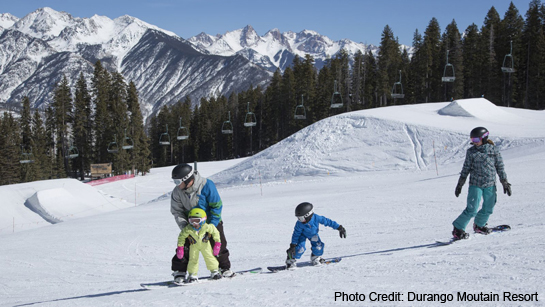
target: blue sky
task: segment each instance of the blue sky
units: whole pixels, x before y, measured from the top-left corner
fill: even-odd
[[[414,33],[417,28],[422,34],[433,17],[438,19],[442,32],[454,18],[461,32],[473,23],[481,27],[489,9],[494,6],[503,19],[511,1],[505,0],[353,0],[334,0],[330,1],[316,0],[275,0],[271,1],[253,0],[100,0],[85,1],[73,0],[0,0],[0,13],[10,13],[20,18],[39,8],[47,6],[59,11],[65,11],[76,17],[90,17],[96,14],[106,16],[112,19],[124,15],[134,16],[144,21],[175,33],[185,39],[203,32],[214,35],[242,28],[250,24],[261,36],[271,29],[278,28],[281,32],[290,31],[298,32],[305,29],[313,30],[334,40],[346,38],[358,42],[379,45],[384,26],[389,25],[402,44],[411,45]],[[523,18],[529,6],[530,0],[512,0]]]

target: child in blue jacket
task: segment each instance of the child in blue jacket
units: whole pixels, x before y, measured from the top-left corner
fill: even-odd
[[[319,224],[338,230],[341,238],[346,238],[346,231],[343,226],[332,220],[314,213],[312,204],[307,202],[303,202],[296,207],[295,211],[295,215],[298,219],[294,228],[290,247],[287,251],[286,268],[292,268],[296,266],[296,260],[301,258],[306,249],[305,245],[307,238],[310,242],[312,251],[311,258],[312,265],[318,265],[326,261],[321,257],[323,254],[324,244],[321,240],[318,234],[319,230]]]

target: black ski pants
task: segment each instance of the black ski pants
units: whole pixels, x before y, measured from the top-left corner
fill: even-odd
[[[230,269],[231,266],[229,258],[229,252],[227,248],[227,240],[226,240],[223,228],[223,221],[221,221],[216,228],[217,228],[220,234],[221,248],[218,257],[219,267],[221,271],[225,270]],[[186,272],[189,260],[189,248],[190,244],[187,238],[184,245],[184,256],[182,259],[178,259],[176,255],[172,258],[172,265],[171,267],[172,271],[177,271]],[[211,238],[209,241],[213,248],[215,241]]]

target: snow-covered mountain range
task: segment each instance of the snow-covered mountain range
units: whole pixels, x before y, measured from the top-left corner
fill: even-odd
[[[236,54],[240,54],[256,64],[271,71],[275,71],[278,68],[282,71],[291,64],[293,59],[296,55],[302,58],[307,54],[311,55],[315,60],[315,66],[320,69],[326,60],[337,54],[340,50],[345,49],[352,57],[358,50],[364,53],[369,50],[374,53],[378,52],[378,47],[361,43],[357,43],[347,39],[334,41],[314,31],[308,30],[304,30],[298,33],[290,31],[282,33],[277,29],[273,29],[269,31],[263,36],[259,36],[250,24],[244,28],[228,32],[222,35],[213,36],[205,33],[201,33],[187,40],[201,50],[205,50],[212,54],[227,56]]]
[[[173,33],[127,15],[112,19],[96,15],[89,18],[74,17],[68,13],[45,7],[18,18],[8,13],[0,14],[0,103],[19,105],[24,95],[29,97],[33,107],[42,108],[51,103],[56,85],[65,75],[73,88],[81,72],[90,83],[95,62],[99,59],[107,69],[119,71],[128,82],[133,81],[138,89],[143,113],[147,116],[164,105],[174,103],[188,96],[197,104],[200,98],[246,90],[251,86],[267,86],[273,71],[277,69],[283,70],[290,65],[296,55],[303,57],[307,54],[313,56],[317,68],[322,67],[326,59],[333,57],[343,48],[353,55],[359,50],[376,52],[377,48],[348,40],[334,41],[313,31],[305,30],[298,33],[290,32],[280,33],[278,29],[269,30],[264,36],[259,36],[251,26],[214,36],[202,33],[186,40]]]

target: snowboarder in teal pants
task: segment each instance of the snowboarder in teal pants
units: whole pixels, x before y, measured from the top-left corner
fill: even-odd
[[[470,237],[464,230],[472,218],[474,218],[473,230],[477,233],[489,234],[490,230],[487,226],[488,219],[492,213],[497,200],[496,189],[496,172],[498,175],[506,195],[511,196],[511,184],[507,181],[507,177],[504,167],[503,160],[499,151],[492,141],[488,139],[489,131],[483,127],[477,127],[472,130],[470,134],[471,141],[474,146],[470,147],[467,151],[465,160],[455,192],[457,198],[460,194],[463,186],[468,176],[471,175],[469,185],[466,209],[460,215],[453,223],[454,228],[452,232],[454,239],[464,239]],[[479,210],[481,199],[484,201],[481,210]]]
[[[300,204],[296,207],[295,214],[298,219],[295,226],[290,247],[287,251],[286,267],[291,268],[296,266],[296,260],[301,258],[306,249],[305,245],[307,238],[311,243],[311,248],[312,252],[311,257],[311,261],[313,265],[319,265],[325,261],[322,257],[324,249],[324,244],[321,240],[318,234],[319,230],[319,224],[338,230],[341,238],[346,238],[346,230],[336,222],[327,218],[313,213],[313,204],[306,202]]]

